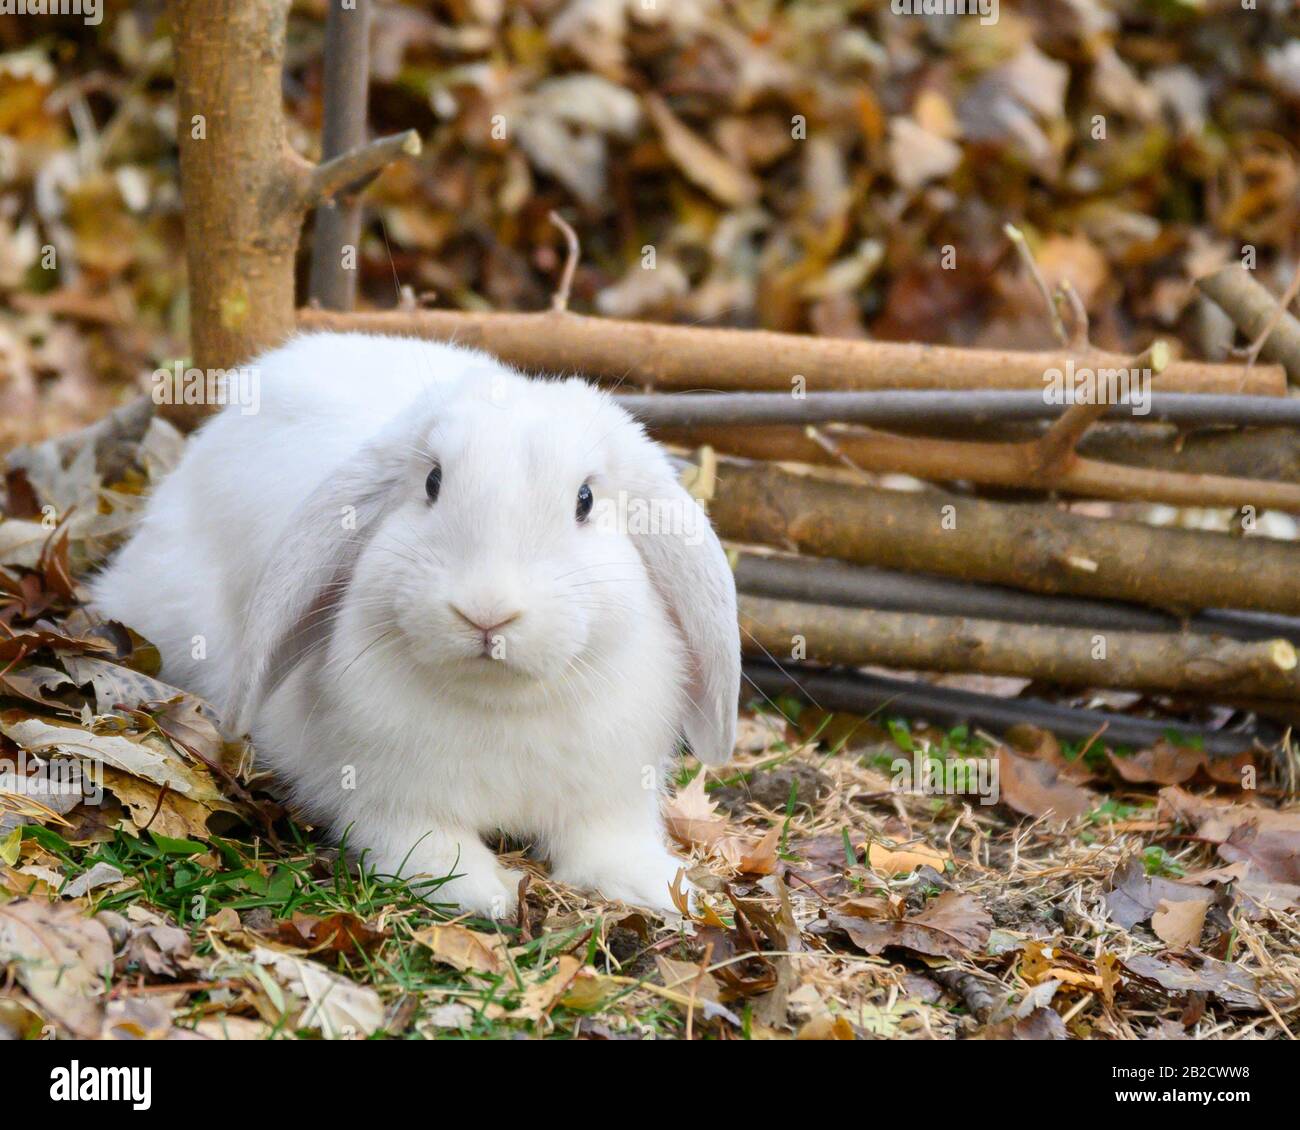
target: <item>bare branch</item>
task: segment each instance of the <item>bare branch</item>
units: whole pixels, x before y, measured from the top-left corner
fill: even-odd
[[[1069,408],[1037,443],[1037,453],[1042,474],[1050,479],[1059,474],[1068,460],[1073,457],[1078,441],[1090,426],[1107,413],[1108,406],[1098,394],[1094,403],[1076,403]],[[1157,377],[1169,364],[1169,348],[1164,341],[1158,340],[1127,366],[1129,373],[1143,374],[1148,370]]]
[[[1094,629],[824,605],[743,595],[738,603],[745,649],[761,655],[788,655],[793,638],[803,642],[808,659],[857,667],[876,665],[929,672],[964,672],[1032,678],[1072,687],[1115,687],[1205,695],[1222,702],[1237,697],[1300,700],[1300,677],[1295,646],[1286,640],[1241,641],[1200,634],[1107,630],[1105,657],[1099,660]]]
[[[1031,724],[1070,740],[1087,740],[1104,728],[1107,742],[1145,747],[1167,738],[1171,731],[1185,739],[1197,738],[1203,749],[1213,756],[1231,756],[1254,747],[1252,732],[1235,733],[1187,726],[1180,721],[1142,718],[1100,711],[1074,708],[1031,698],[1004,698],[872,674],[796,664],[747,659],[743,667],[746,686],[774,699],[788,695],[816,702],[826,709],[867,716],[884,712],[889,716],[915,717],[946,727],[969,723],[1000,734],[1018,725]]]
[[[1072,344],[1061,318],[1054,297],[1043,276],[1029,247],[1023,232],[1012,224],[1006,223],[1003,227],[1003,231],[1011,241],[1030,274],[1041,295],[1057,340],[1063,345]]]
[[[1279,325],[1300,291],[1300,263],[1298,263],[1291,281],[1266,325],[1246,352],[1247,365],[1253,365],[1259,357],[1261,351]]]
[[[566,239],[567,253],[560,284],[552,298],[552,309],[559,312],[567,312],[573,279],[580,256],[580,246],[577,234],[571,225],[560,216],[557,211],[551,210],[548,215],[550,222],[562,231]]]
[[[1064,366],[1074,354],[1063,350],[1028,352],[830,338],[759,330],[671,325],[573,315],[558,320],[552,312],[520,313],[439,310],[411,313],[374,312],[353,314],[305,310],[299,315],[302,328],[402,334],[476,346],[515,366],[534,371],[578,371],[592,378],[665,389],[791,391],[798,375],[806,392],[881,389],[1026,389],[1042,391],[1045,370]],[[1284,396],[1286,379],[1280,367],[1229,365],[1180,360],[1171,362],[1160,383],[1164,391]],[[1088,364],[1118,366],[1129,364],[1121,354],[1090,352]]]
[[[799,398],[777,392],[617,394],[617,401],[645,424],[657,428],[687,428],[699,426],[795,426],[832,424],[967,426],[1055,419],[1069,407],[1047,403],[1040,392],[1018,391],[875,390],[860,392],[818,392]],[[1145,423],[1167,422],[1185,426],[1228,425],[1247,427],[1300,426],[1300,399],[1156,392],[1150,396],[1150,412],[1138,417],[1130,404],[1107,404],[1105,418]]]
[[[1260,345],[1257,355],[1283,365],[1292,383],[1300,384],[1300,321],[1281,307],[1268,290],[1254,279],[1244,267],[1234,263],[1198,280],[1197,287],[1224,310],[1244,335]]]
[[[357,149],[366,142],[369,83],[369,45],[372,10],[371,0],[357,0],[350,6],[336,0],[328,6],[324,55],[323,94],[322,160],[328,160]],[[326,309],[347,310],[354,306],[358,271],[343,266],[344,248],[358,246],[361,227],[361,203],[353,196],[321,199],[317,204],[312,245],[309,291],[311,300]]]
[[[315,166],[308,177],[304,193],[305,201],[310,204],[351,189],[368,178],[377,174],[392,161],[403,155],[416,156],[422,151],[418,133],[414,129],[402,133],[379,138]]]

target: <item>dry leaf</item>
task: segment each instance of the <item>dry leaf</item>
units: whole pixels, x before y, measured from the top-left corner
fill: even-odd
[[[645,97],[645,104],[659,132],[669,156],[688,179],[715,197],[720,203],[732,207],[741,207],[757,201],[761,191],[759,183],[745,170],[734,164],[718,150],[698,136],[676,117],[661,97],[649,92]]]
[[[1204,901],[1194,900],[1171,901],[1162,899],[1151,918],[1152,929],[1159,938],[1174,949],[1187,949],[1199,943],[1210,903],[1208,899]]]
[[[48,1017],[79,1038],[96,1038],[102,1028],[104,979],[113,965],[113,947],[105,927],[94,919],[83,917],[75,906],[34,899],[17,899],[0,906],[0,960]]]
[[[429,948],[435,960],[461,971],[499,976],[510,968],[510,962],[506,940],[500,935],[493,935],[477,932],[456,924],[434,924],[413,934],[414,940]]]
[[[942,874],[950,857],[924,843],[893,849],[873,840],[866,848],[868,866],[880,875],[889,876],[908,874],[922,866],[929,866]]]
[[[929,902],[920,913],[900,919],[873,920],[842,914],[831,914],[830,922],[846,933],[858,948],[869,954],[878,954],[888,947],[897,946],[927,955],[957,958],[982,951],[992,929],[992,918],[972,896],[948,890]]]
[[[1095,794],[1064,779],[1057,767],[1047,761],[1034,760],[1017,755],[1004,745],[997,749],[1001,800],[1009,807],[1023,814],[1039,817],[1051,814],[1060,820],[1068,820],[1089,812],[1096,802]]]

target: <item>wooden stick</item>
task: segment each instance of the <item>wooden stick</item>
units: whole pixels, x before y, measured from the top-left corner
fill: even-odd
[[[1277,299],[1240,264],[1234,263],[1198,280],[1197,287],[1224,310],[1236,326],[1253,342],[1265,338],[1259,352],[1264,359],[1282,364],[1291,382],[1300,385],[1300,321],[1283,309],[1279,316]]]
[[[1060,595],[1047,596],[995,585],[971,583],[933,576],[853,565],[835,560],[739,551],[732,556],[737,590],[755,596],[890,611],[914,612],[1103,630],[1177,632],[1185,629],[1242,640],[1286,639],[1300,644],[1300,618],[1225,610],[1207,611],[1186,618],[1132,604]]]
[[[721,465],[709,512],[719,535],[736,542],[765,545],[862,564],[998,584],[1031,591],[1118,599],[1171,610],[1231,608],[1300,615],[1300,545],[1258,536],[1247,538],[1083,517],[1047,504],[1009,504],[959,497],[938,491],[904,492],[831,482],[761,464],[725,461]]]
[[[771,702],[785,696],[801,698],[827,710],[866,716],[919,718],[947,728],[961,724],[974,725],[998,734],[1023,724],[1038,726],[1068,740],[1086,740],[1100,733],[1106,745],[1148,746],[1173,734],[1181,741],[1196,740],[1211,756],[1232,756],[1254,747],[1254,732],[1227,732],[1186,725],[1181,721],[1153,719],[1071,707],[1030,698],[1005,698],[861,672],[749,659],[743,664],[742,700],[752,699],[751,689]]]
[[[617,394],[620,405],[651,427],[750,426],[845,424],[978,427],[983,424],[1057,419],[1069,406],[1048,403],[1040,393],[1021,391],[879,390],[875,391],[811,393],[797,399],[787,393],[763,392]],[[1150,395],[1149,411],[1139,416],[1129,404],[1105,405],[1105,418],[1140,423],[1173,423],[1183,425],[1300,426],[1300,399],[1157,392]]]
[[[821,391],[864,389],[1045,389],[1045,374],[1068,363],[1113,367],[1127,365],[1127,358],[1101,353],[1078,357],[1063,351],[1036,353],[824,338],[766,331],[691,327],[588,317],[571,313],[493,313],[432,310],[347,314],[303,309],[298,318],[302,329],[345,330],[412,335],[480,348],[529,372],[577,372],[604,380],[665,389]],[[1161,381],[1165,391],[1282,396],[1286,378],[1280,368],[1173,361]]]
[[[1073,456],[1062,470],[1044,466],[1037,441],[1010,443],[963,441],[904,436],[863,428],[831,432],[839,458],[832,459],[823,447],[797,429],[696,428],[655,430],[656,437],[666,443],[693,447],[707,445],[732,456],[813,464],[848,461],[862,470],[877,473],[902,473],[935,482],[964,481],[1025,489],[1054,490],[1083,497],[1166,502],[1171,505],[1271,509],[1300,512],[1300,484],[1189,473],[1109,463]]]
[[[324,161],[360,148],[366,141],[369,75],[369,43],[372,14],[371,0],[357,0],[350,6],[334,0],[327,10],[323,73],[323,117],[321,154]],[[354,306],[358,271],[343,268],[344,248],[358,248],[361,228],[361,204],[354,194],[341,194],[317,203],[312,248],[309,293],[313,301],[326,309],[349,310]]]
[[[323,162],[314,168],[307,179],[304,190],[304,204],[311,205],[322,199],[350,189],[358,183],[375,174],[402,155],[417,156],[421,153],[420,137],[414,129],[375,139]]]
[[[1105,415],[1108,406],[1099,395],[1093,403],[1076,403],[1070,406],[1033,445],[1040,468],[1040,474],[1052,481],[1058,480],[1068,469],[1079,440],[1091,425]],[[1162,341],[1157,341],[1126,367],[1130,373],[1137,372],[1142,379],[1148,374],[1158,376],[1167,366],[1170,358],[1167,345]]]
[[[1295,646],[1283,639],[1245,642],[1189,633],[1157,633],[1064,627],[916,613],[855,609],[743,595],[739,605],[744,651],[780,661],[802,659],[858,667],[872,665],[932,672],[963,672],[1024,677],[1074,687],[1108,687],[1194,694],[1220,700],[1241,696],[1300,701],[1300,677]]]

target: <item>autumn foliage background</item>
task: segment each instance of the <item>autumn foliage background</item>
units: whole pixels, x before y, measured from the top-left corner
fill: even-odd
[[[391,307],[401,286],[441,306],[544,309],[557,279],[564,249],[547,213],[557,207],[578,228],[583,250],[573,307],[613,315],[972,345],[1035,347],[1051,342],[1041,307],[1001,230],[1010,221],[1027,231],[1048,281],[1068,277],[1088,305],[1096,344],[1129,352],[1158,333],[1174,335],[1198,356],[1222,358],[1233,340],[1224,319],[1191,289],[1191,279],[1253,247],[1262,281],[1285,286],[1300,230],[1300,47],[1293,5],[1075,0],[1001,5],[999,22],[894,16],[887,2],[716,2],[712,0],[461,0],[451,3],[381,4],[375,13],[371,123],[376,134],[416,127],[427,142],[422,158],[393,165],[372,188],[360,266],[365,303]],[[98,27],[72,17],[6,18],[0,29],[0,443],[13,444],[92,420],[185,352],[185,281],[167,26],[162,3],[108,1]],[[298,149],[315,156],[320,132],[323,3],[295,3],[284,88]]]

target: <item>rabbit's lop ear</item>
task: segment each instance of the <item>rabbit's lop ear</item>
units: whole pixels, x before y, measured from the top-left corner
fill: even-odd
[[[247,734],[260,707],[302,658],[329,638],[338,608],[349,586],[357,560],[387,512],[398,502],[400,480],[409,465],[409,425],[388,429],[335,470],[297,509],[259,576],[243,622],[238,643],[238,668],[226,714],[227,725],[236,734]]]
[[[696,758],[709,765],[725,764],[732,754],[736,732],[741,666],[735,583],[730,564],[702,506],[680,485],[668,461],[660,454],[654,471],[630,498],[629,530],[651,580],[683,638],[688,659],[688,702],[681,728]]]

